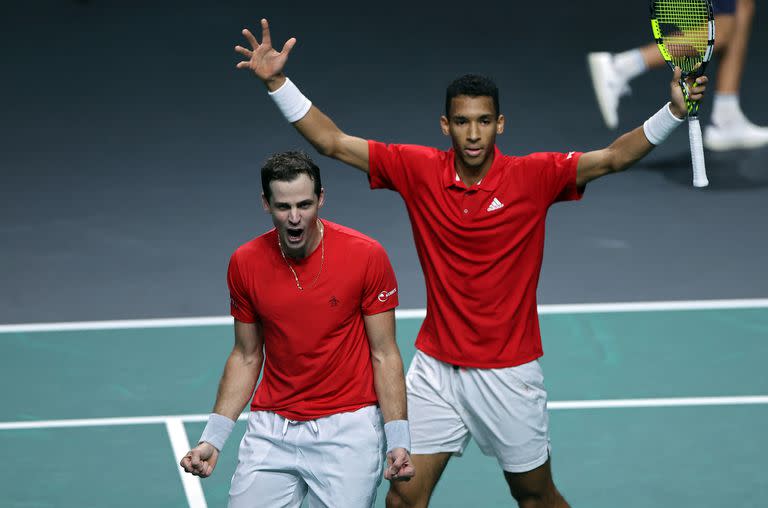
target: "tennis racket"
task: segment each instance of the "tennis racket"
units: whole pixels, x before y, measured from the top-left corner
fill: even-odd
[[[701,131],[698,116],[699,102],[690,100],[690,94],[685,81],[688,77],[695,78],[701,76],[713,53],[715,34],[714,16],[711,0],[652,0],[650,6],[653,35],[664,59],[673,70],[677,65],[682,71],[680,85],[687,105],[689,134],[693,172],[693,186],[698,187],[706,187],[709,183],[706,174]]]

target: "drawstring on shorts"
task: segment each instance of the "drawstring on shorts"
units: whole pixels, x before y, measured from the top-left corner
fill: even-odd
[[[316,436],[319,435],[319,428],[315,420],[301,421],[294,420],[288,419],[284,419],[284,423],[282,433],[283,436],[285,436],[287,432],[289,425],[296,425],[304,423],[308,423],[312,429]]]

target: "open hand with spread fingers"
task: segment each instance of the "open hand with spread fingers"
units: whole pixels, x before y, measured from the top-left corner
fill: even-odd
[[[235,66],[239,69],[249,69],[272,90],[278,88],[284,81],[283,69],[287,60],[289,53],[296,43],[296,38],[291,38],[286,41],[281,51],[276,51],[272,45],[268,21],[262,18],[261,23],[262,32],[261,43],[257,41],[254,35],[248,29],[244,29],[242,33],[250,45],[251,50],[239,45],[235,46],[235,51],[247,59],[240,62]]]

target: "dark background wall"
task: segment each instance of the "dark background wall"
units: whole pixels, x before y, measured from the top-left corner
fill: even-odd
[[[519,2],[389,2],[380,4],[325,2],[128,2],[96,1],[3,2],[0,11],[0,322],[7,323],[227,314],[225,266],[232,249],[271,226],[259,203],[259,164],[273,151],[310,147],[284,122],[257,79],[235,68],[242,27],[257,28],[261,16],[270,19],[274,41],[299,38],[286,70],[307,96],[349,133],[390,142],[405,142],[449,147],[438,128],[445,85],[459,74],[476,71],[496,78],[508,129],[498,142],[504,152],[591,150],[605,146],[618,134],[605,129],[594,101],[585,62],[586,51],[624,49],[650,41],[646,2],[574,2],[556,0],[545,5]],[[691,188],[687,135],[683,127],[635,169],[591,184],[583,202],[552,207],[539,294],[541,303],[765,297],[768,292],[765,216],[768,211],[768,150],[706,154],[712,187],[700,192]],[[318,155],[328,198],[323,216],[372,235],[387,247],[400,279],[402,308],[425,306],[423,283],[405,210],[397,194],[368,191],[365,175]],[[767,15],[759,4],[745,79],[741,104],[753,120],[768,125],[768,103],[761,101],[766,74],[759,64],[768,58]],[[622,101],[620,132],[637,126],[667,100],[669,73],[664,69],[633,80],[633,96]],[[706,123],[711,94],[702,108]]]

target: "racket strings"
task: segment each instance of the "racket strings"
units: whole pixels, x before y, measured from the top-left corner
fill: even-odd
[[[709,12],[706,0],[657,0],[654,4],[655,12],[662,38],[662,43],[671,57],[671,63],[680,67],[683,72],[687,74],[697,71],[705,57],[710,43],[709,31]]]

